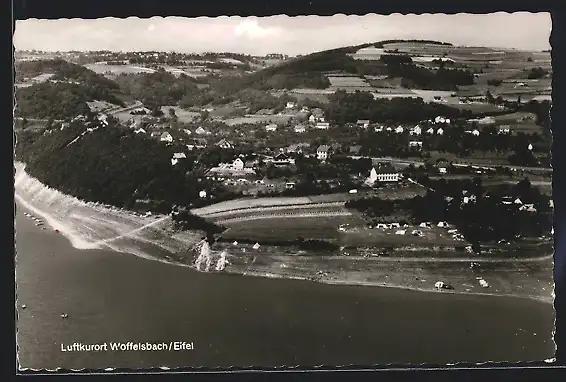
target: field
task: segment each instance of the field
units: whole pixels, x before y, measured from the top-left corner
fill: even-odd
[[[188,123],[192,122],[195,118],[199,118],[200,117],[200,113],[196,112],[192,112],[181,108],[178,106],[162,106],[161,109],[163,113],[167,116],[169,115],[169,109],[171,109],[175,110],[175,114],[180,122],[184,123]]]
[[[527,121],[531,123],[536,120],[536,116],[534,113],[524,112],[517,112],[495,116],[493,117],[497,125],[498,124],[502,124],[519,123],[523,121]]]
[[[286,123],[294,117],[291,115],[248,115],[244,117],[229,118],[223,121],[229,126],[232,126],[244,124],[250,124],[273,123]]]
[[[135,65],[108,65],[104,63],[94,63],[83,65],[87,68],[99,74],[109,74],[113,75],[128,74],[151,73],[155,73],[154,69],[147,68]]]
[[[328,76],[328,80],[331,82],[331,87],[336,88],[340,88],[345,87],[343,88],[358,87],[371,87],[363,78],[357,77],[348,77],[338,76],[336,77],[332,76]]]
[[[264,207],[277,206],[308,204],[313,202],[307,197],[275,197],[271,198],[267,197],[266,198],[244,199],[239,199],[222,202],[200,208],[195,209],[191,211],[197,215],[204,216],[210,214],[239,209]]]
[[[249,220],[228,225],[229,229],[221,235],[227,239],[244,239],[255,240],[264,245],[270,241],[281,241],[294,240],[300,237],[307,239],[332,239],[337,240],[341,237],[338,228],[341,224],[348,224],[359,223],[359,219],[354,216],[342,216],[334,217],[322,216],[324,217],[292,218],[278,218],[270,219],[267,223],[264,219],[258,220]]]

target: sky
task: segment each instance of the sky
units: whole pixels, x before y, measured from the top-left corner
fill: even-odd
[[[289,17],[284,15],[267,17],[229,17],[207,18],[156,17],[144,19],[131,17],[126,19],[108,18],[97,19],[17,20],[13,40],[16,50],[66,51],[71,50],[154,51],[172,51],[185,53],[228,52],[261,55],[272,53],[281,53],[290,55],[305,54],[323,50],[389,39],[427,39],[441,41],[463,46],[478,46],[532,50],[550,49],[549,40],[551,28],[551,18],[549,13],[531,13],[527,12],[511,13],[498,12],[490,14],[466,14],[382,15],[370,14],[363,16],[307,16]]]

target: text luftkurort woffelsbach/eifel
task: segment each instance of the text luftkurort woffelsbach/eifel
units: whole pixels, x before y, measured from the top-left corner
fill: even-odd
[[[61,352],[95,352],[118,351],[187,351],[194,350],[194,346],[193,342],[177,341],[173,341],[169,342],[107,342],[92,344],[85,344],[77,342],[70,344],[61,344]]]

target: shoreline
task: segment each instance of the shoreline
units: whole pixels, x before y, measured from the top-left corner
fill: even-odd
[[[70,227],[62,223],[48,211],[43,210],[49,206],[37,206],[18,193],[16,186],[15,200],[28,210],[41,217],[52,227],[60,231],[73,247],[82,250],[88,249],[105,248],[118,252],[127,253],[146,259],[191,269],[203,273],[220,273],[259,277],[301,280],[336,285],[352,285],[393,288],[423,292],[527,298],[547,303],[554,302],[554,292],[548,297],[530,293],[524,294],[513,291],[506,293],[488,293],[475,291],[449,290],[438,291],[433,288],[425,288],[414,286],[415,280],[409,282],[404,272],[411,274],[410,265],[407,270],[391,269],[385,277],[398,275],[402,280],[397,282],[375,281],[369,280],[376,275],[367,272],[365,280],[363,271],[355,269],[347,270],[339,266],[328,273],[338,273],[335,278],[320,277],[320,273],[311,274],[313,269],[318,269],[317,260],[324,262],[344,260],[344,263],[359,262],[361,258],[353,256],[341,259],[331,256],[320,256],[320,260],[307,257],[307,263],[300,264],[292,274],[280,273],[276,270],[287,269],[292,270],[293,260],[287,257],[267,254],[260,260],[274,262],[264,270],[262,264],[255,265],[256,256],[250,264],[243,257],[228,251],[229,265],[223,270],[201,271],[194,265],[195,253],[188,255],[198,243],[192,231],[193,241],[184,240],[184,245],[173,248],[168,245],[160,245],[160,240],[148,238],[137,234],[154,227],[167,220],[168,216],[143,220],[141,225],[139,217],[130,211],[107,209],[97,210],[95,205],[89,202],[78,201],[82,208],[88,210],[93,217],[99,214],[99,221],[104,221],[105,214],[125,215],[135,218],[139,226],[121,234],[93,242],[83,239]],[[433,259],[429,258],[407,259],[388,258],[382,259],[372,258],[372,264],[384,269],[388,264],[415,263],[422,266],[428,263],[434,266],[440,263],[456,262],[469,263],[475,259]],[[144,251],[132,247],[130,242],[138,241],[169,253],[162,256],[151,254],[151,250]],[[177,235],[183,236],[184,233],[175,233],[163,228],[156,229],[150,234],[157,234],[167,241],[175,241]],[[20,164],[20,168],[15,177],[26,176],[36,182],[40,182],[25,172],[25,165]],[[538,258],[524,259],[531,262],[544,261],[554,256],[550,254]],[[524,263],[523,259],[507,259],[504,263]],[[129,242],[123,245],[110,243],[123,239]],[[476,259],[480,262],[494,263],[486,259]],[[95,224],[94,228],[84,226],[88,229],[95,231],[99,228]],[[214,251],[214,244],[212,257],[217,257],[219,251]],[[287,259],[287,263],[282,262],[278,263],[278,259]],[[417,269],[411,272],[422,274]],[[50,189],[41,183],[44,189]],[[63,194],[54,190],[59,196]],[[439,280],[443,276],[438,274]],[[369,263],[365,263],[361,268]]]

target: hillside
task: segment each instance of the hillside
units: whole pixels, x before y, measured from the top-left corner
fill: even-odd
[[[474,81],[473,73],[466,70],[452,69],[442,64],[435,68],[424,67],[413,61],[410,56],[399,54],[385,54],[378,60],[367,60],[355,59],[352,55],[360,49],[372,46],[377,48],[392,43],[407,42],[435,44],[450,48],[449,44],[431,41],[407,40],[391,40],[339,48],[318,52],[288,60],[278,65],[270,67],[242,76],[221,78],[212,83],[207,93],[211,98],[233,96],[239,93],[241,89],[246,88],[261,90],[305,88],[318,89],[325,89],[331,86],[328,76],[334,73],[341,75],[350,75],[355,77],[374,76],[383,76],[401,79],[404,87],[410,88],[414,87],[431,90],[456,90],[458,85],[472,85]]]
[[[216,196],[222,196],[223,190],[207,179],[197,179],[200,173],[192,167],[197,157],[190,155],[175,167],[170,164],[173,153],[183,148],[175,146],[165,146],[158,141],[145,136],[136,135],[132,130],[118,126],[115,120],[109,119],[107,127],[95,118],[90,118],[86,121],[77,121],[62,129],[45,130],[44,132],[24,131],[18,133],[16,149],[16,159],[25,163],[27,172],[48,186],[87,201],[100,202],[133,209],[144,207],[160,212],[169,212],[174,205],[187,206],[199,199],[199,191],[205,189]]]
[[[28,118],[62,119],[71,118],[88,110],[87,102],[97,100],[121,106],[125,106],[123,94],[116,83],[82,66],[58,59],[26,62],[21,62],[16,65],[16,84],[20,79],[25,86],[17,87],[16,92],[17,107],[16,116],[24,116]]]

